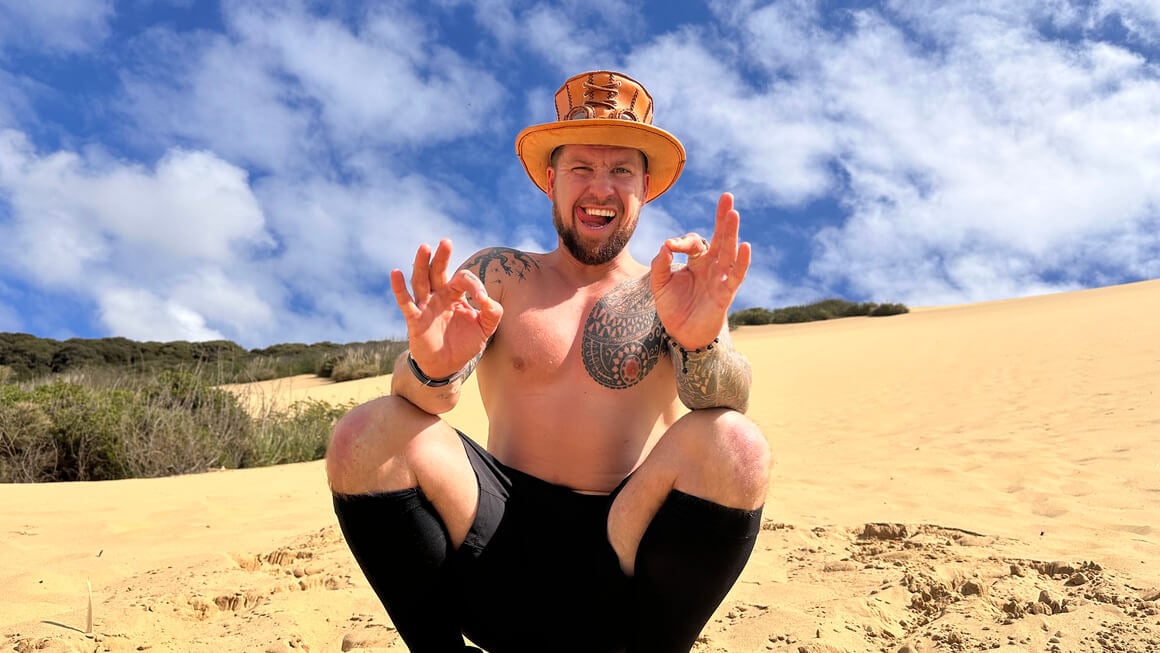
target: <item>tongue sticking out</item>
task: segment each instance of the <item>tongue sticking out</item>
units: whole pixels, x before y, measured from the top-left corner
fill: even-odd
[[[578,208],[577,215],[580,221],[587,226],[592,227],[603,227],[610,223],[615,216],[615,211],[610,209],[590,209]]]

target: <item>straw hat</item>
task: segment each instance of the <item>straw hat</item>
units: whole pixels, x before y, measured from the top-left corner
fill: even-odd
[[[669,189],[681,174],[685,161],[685,150],[678,139],[664,130],[653,126],[653,99],[640,83],[623,74],[609,71],[594,71],[580,74],[568,80],[555,94],[557,121],[525,128],[516,138],[516,151],[530,178],[542,190],[547,192],[547,170],[552,152],[559,146],[569,144],[612,145],[638,149],[646,156],[650,179],[649,194],[645,201],[651,201]]]

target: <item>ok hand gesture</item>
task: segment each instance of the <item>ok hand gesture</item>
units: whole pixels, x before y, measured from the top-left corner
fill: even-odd
[[[738,243],[739,215],[735,208],[732,194],[724,193],[718,203],[713,237],[711,242],[694,233],[666,240],[651,265],[650,286],[655,299],[658,316],[669,336],[685,349],[694,350],[710,344],[720,333],[726,322],[728,309],[747,272],[751,259],[750,243]],[[674,252],[688,255],[688,265],[674,271],[672,265]]]
[[[425,244],[419,246],[414,262],[411,283],[414,295],[408,293],[403,272],[397,269],[390,272],[392,290],[407,325],[409,345],[412,357],[424,373],[433,378],[445,378],[458,372],[480,353],[497,328],[503,313],[502,305],[491,299],[479,278],[467,270],[459,270],[448,280],[447,273],[452,249],[450,240],[440,240],[432,258],[431,248]]]

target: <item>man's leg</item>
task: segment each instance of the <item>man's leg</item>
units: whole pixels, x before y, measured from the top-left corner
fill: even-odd
[[[388,395],[355,408],[337,424],[327,454],[327,471],[338,521],[352,553],[390,615],[398,631],[413,653],[442,653],[465,650],[460,627],[449,590],[448,561],[467,535],[476,514],[479,492],[477,481],[457,432],[441,420],[418,409],[404,399]]]
[[[628,653],[689,651],[700,632],[740,574],[755,544],[770,473],[770,448],[757,426],[742,414],[727,410],[698,410],[683,417],[664,436],[614,500],[609,517],[609,537],[624,572],[633,578],[635,609]]]

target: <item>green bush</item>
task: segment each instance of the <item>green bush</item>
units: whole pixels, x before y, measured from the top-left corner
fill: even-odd
[[[331,371],[330,378],[336,382],[342,382],[375,376],[380,373],[382,359],[381,355],[362,351],[348,352],[339,358]]]
[[[33,401],[40,407],[52,422],[50,433],[56,448],[55,476],[58,480],[81,481],[124,478],[130,475],[122,450],[122,425],[133,400],[133,393],[123,390],[103,391],[64,381],[54,382],[36,387],[32,393]]]
[[[12,384],[0,385],[0,482],[102,480],[151,477],[207,471],[211,469],[249,467],[320,459],[323,455],[333,425],[351,406],[333,407],[324,402],[299,402],[286,411],[251,416],[234,394],[210,384],[208,380],[190,371],[168,371],[154,375],[107,373],[74,375],[68,380],[57,378],[25,389]]]
[[[125,426],[123,455],[128,472],[125,477],[144,478],[201,472],[221,467],[240,458],[237,448],[228,438],[217,437],[212,428],[193,413],[143,401],[136,407]]]
[[[136,342],[121,338],[50,340],[24,334],[0,333],[0,482],[91,480],[150,477],[321,459],[335,421],[352,406],[331,406],[323,402],[298,403],[285,411],[251,415],[237,396],[218,385],[312,374],[346,380],[391,373],[397,356],[406,348],[406,342],[390,341],[338,344],[327,342],[313,344],[289,343],[247,352],[231,342]]]
[[[331,360],[325,362],[328,374],[324,374],[336,382],[340,382],[392,373],[395,359],[406,347],[406,343],[387,343],[379,345],[369,345],[345,349]]]
[[[317,372],[316,372],[319,377],[326,378],[332,378],[335,367],[337,366],[341,358],[340,354],[330,354],[323,358],[319,365]]]
[[[162,458],[153,463],[142,461],[142,470],[135,475],[155,476],[204,470],[217,467],[241,467],[255,428],[254,421],[237,396],[190,372],[166,371],[146,383],[142,390],[145,424],[137,429],[138,438],[148,437],[148,445],[140,448],[160,452]]]
[[[0,401],[0,481],[11,482],[37,482],[52,479],[57,456],[51,432],[52,420],[38,404],[26,399]]]
[[[770,310],[762,308],[750,308],[732,313],[729,317],[729,327],[734,328],[744,325],[782,324],[808,322],[859,316],[867,316],[876,317],[908,313],[909,309],[903,304],[856,303],[838,299],[826,299],[807,305],[791,306]]]
[[[729,323],[731,327],[736,328],[737,326],[770,324],[773,320],[773,312],[764,308],[748,308],[734,313],[729,316]]]
[[[909,313],[909,308],[903,304],[897,303],[889,303],[876,306],[869,314],[871,317],[888,316],[903,314]]]
[[[244,463],[246,467],[257,467],[321,459],[325,454],[331,431],[336,423],[353,405],[333,406],[326,402],[315,400],[297,401],[284,413],[273,419],[262,420],[257,427],[253,437],[249,441]]]
[[[316,374],[346,353],[358,349],[385,350],[406,346],[389,340],[339,345],[331,342],[310,344],[288,343],[247,351],[231,341],[189,342],[137,342],[118,337],[95,339],[75,338],[59,341],[17,333],[0,333],[0,365],[11,369],[12,380],[27,381],[49,375],[111,367],[120,370],[131,369],[148,374],[166,370],[197,369],[201,375],[212,371],[218,383],[246,382],[306,374]]]

